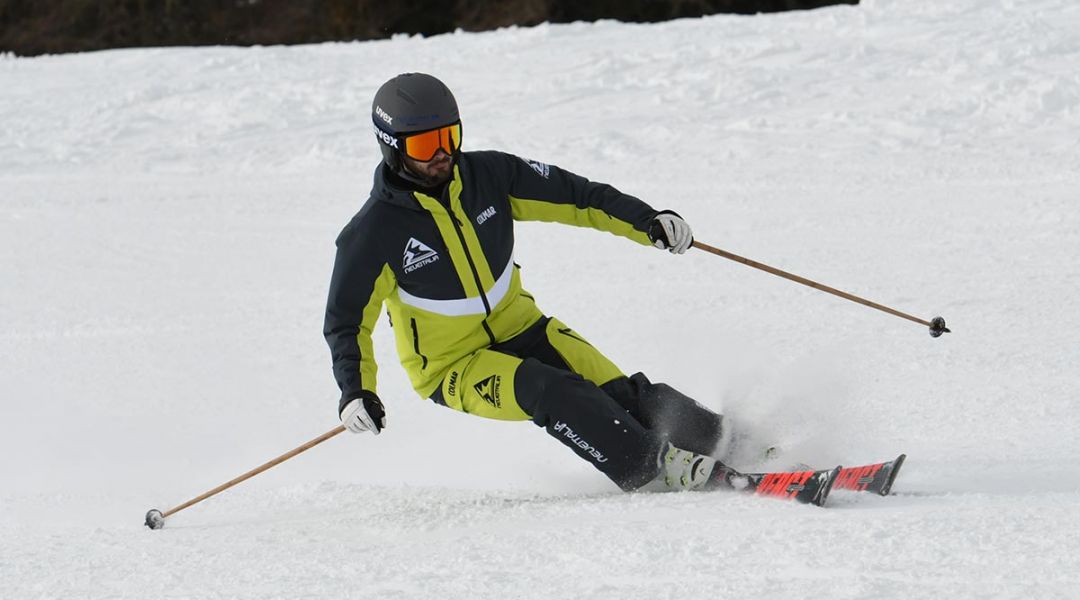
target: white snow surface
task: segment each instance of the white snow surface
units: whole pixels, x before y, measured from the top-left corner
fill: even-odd
[[[782,598],[1068,598],[1080,583],[1080,444],[1077,429],[1080,345],[1080,4],[1072,0],[864,0],[861,5],[754,17],[720,16],[649,25],[606,22],[294,47],[141,49],[31,58],[0,57],[0,598]],[[926,318],[942,313],[955,333],[931,340],[925,328],[698,251],[677,257],[597,232],[549,224],[519,224],[516,258],[542,309],[572,325],[626,370],[670,383],[726,414],[751,440],[731,457],[738,468],[783,467],[782,461],[855,464],[910,455],[891,498],[835,492],[824,510],[733,493],[626,495],[535,426],[471,418],[417,399],[398,364],[385,323],[374,334],[389,427],[380,437],[344,435],[171,518],[161,532],[142,527],[147,508],[168,509],[335,427],[337,394],[320,326],[337,232],[366,199],[378,153],[369,118],[371,95],[384,80],[405,71],[432,72],[452,86],[462,107],[466,149],[499,149],[568,168],[686,216],[697,239]],[[778,462],[754,462],[754,444],[782,446]]]

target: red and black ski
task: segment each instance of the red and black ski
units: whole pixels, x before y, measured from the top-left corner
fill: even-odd
[[[832,469],[761,473],[742,473],[721,463],[717,464],[710,478],[709,488],[727,488],[763,496],[792,500],[800,503],[823,506],[831,491],[837,489],[868,492],[884,496],[888,495],[907,455],[902,454],[890,461],[850,467],[836,467]]]
[[[884,496],[888,495],[899,471],[907,455],[901,454],[895,459],[890,461],[859,466],[842,468],[832,488],[837,489],[868,492]]]
[[[822,507],[842,471],[841,466],[831,469],[768,473],[741,473],[718,462],[710,479],[713,487],[725,487],[758,495],[790,500]]]

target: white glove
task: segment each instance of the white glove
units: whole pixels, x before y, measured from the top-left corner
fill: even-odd
[[[678,215],[669,211],[665,211],[658,214],[651,223],[648,232],[649,237],[655,247],[668,250],[674,254],[684,254],[694,240],[690,226]]]
[[[340,413],[340,418],[343,426],[352,433],[361,433],[370,431],[377,436],[386,425],[385,412],[381,403],[377,397],[373,394],[367,397],[354,399],[345,404]]]

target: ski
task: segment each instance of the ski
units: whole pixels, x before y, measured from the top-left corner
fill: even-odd
[[[888,495],[899,471],[907,455],[901,453],[897,458],[890,461],[852,467],[842,468],[833,486],[834,489],[868,492],[884,496]]]
[[[823,506],[841,471],[841,467],[815,471],[811,470],[801,471],[761,473],[742,473],[718,462],[711,478],[711,488],[723,487],[763,496],[792,500],[801,503]]]

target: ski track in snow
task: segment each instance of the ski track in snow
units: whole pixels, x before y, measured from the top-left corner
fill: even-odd
[[[578,24],[301,47],[149,49],[0,60],[0,598],[531,598],[874,597],[1069,598],[1080,583],[1080,467],[1076,467],[1080,289],[1080,5],[1066,0],[864,0],[861,5],[756,17],[721,16],[651,25]],[[516,258],[542,308],[576,328],[629,372],[640,370],[726,412],[747,438],[732,460],[742,468],[781,468],[790,461],[855,464],[910,455],[890,499],[835,492],[824,510],[732,494],[624,495],[533,426],[476,420],[416,399],[396,361],[389,327],[376,329],[376,350],[390,427],[379,438],[345,435],[172,518],[160,533],[140,526],[146,509],[172,507],[335,426],[336,393],[320,328],[336,233],[366,198],[377,153],[367,113],[376,87],[395,73],[429,71],[448,82],[462,106],[466,149],[494,148],[557,164],[680,212],[694,226],[697,239],[926,318],[942,313],[955,333],[933,341],[922,328],[702,253],[674,257],[591,231],[521,223]],[[774,462],[754,458],[769,443],[784,449]]]

